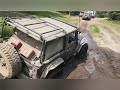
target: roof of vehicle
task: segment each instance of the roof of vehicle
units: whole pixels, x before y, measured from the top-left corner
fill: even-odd
[[[27,34],[33,38],[37,40],[44,41],[42,40],[49,41],[50,41],[59,37],[61,37],[65,36],[65,35],[77,30],[78,28],[72,25],[61,21],[54,18],[9,18],[7,21],[7,23],[11,25],[21,31]]]

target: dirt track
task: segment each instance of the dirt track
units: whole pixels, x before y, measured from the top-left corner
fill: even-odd
[[[88,57],[87,58],[86,63],[83,63],[82,60],[71,61],[71,63],[66,66],[64,70],[63,75],[62,74],[61,78],[74,79],[107,79],[116,78],[120,78],[120,26],[115,24],[109,24],[101,22],[100,23],[100,19],[96,18],[89,21],[82,21],[80,25],[81,25],[83,30],[82,31],[86,37],[88,41],[89,47]],[[99,27],[100,31],[100,33],[98,34],[90,34],[90,25],[97,25]]]

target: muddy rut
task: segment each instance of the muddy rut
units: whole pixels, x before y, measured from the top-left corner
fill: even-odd
[[[86,62],[82,62],[82,60],[75,60],[77,61],[72,60],[72,64],[68,64],[65,68],[63,74],[61,78],[74,79],[112,79],[116,79],[120,78],[120,30],[119,32],[120,27],[117,25],[113,25],[100,22],[101,19],[96,18],[89,21],[81,21],[80,26],[81,24],[82,29],[81,31],[83,32],[88,41],[89,47],[88,56]],[[96,25],[100,29],[100,33],[95,35],[94,34],[90,34],[90,26],[92,25]]]

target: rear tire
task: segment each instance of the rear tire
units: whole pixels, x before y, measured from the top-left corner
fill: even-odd
[[[62,64],[60,65],[56,68],[50,71],[49,72],[45,79],[54,79],[58,76],[57,75],[63,72],[63,65],[65,64]]]
[[[86,60],[87,58],[88,45],[87,43],[83,45],[81,49],[77,55],[77,58],[79,58],[83,60]]]
[[[12,48],[12,46],[5,43],[6,44],[2,44],[2,47],[0,49],[1,49],[0,54],[0,70],[1,68],[0,73],[4,78],[11,78],[15,76],[19,73],[20,73],[22,68],[22,64],[18,53],[17,52],[14,48],[13,46]]]

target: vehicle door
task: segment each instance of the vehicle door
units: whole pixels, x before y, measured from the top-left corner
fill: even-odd
[[[73,32],[69,34],[68,37],[67,43],[66,52],[64,55],[64,59],[67,60],[71,58],[73,56],[74,56],[77,46],[78,42],[77,41],[77,32]]]

